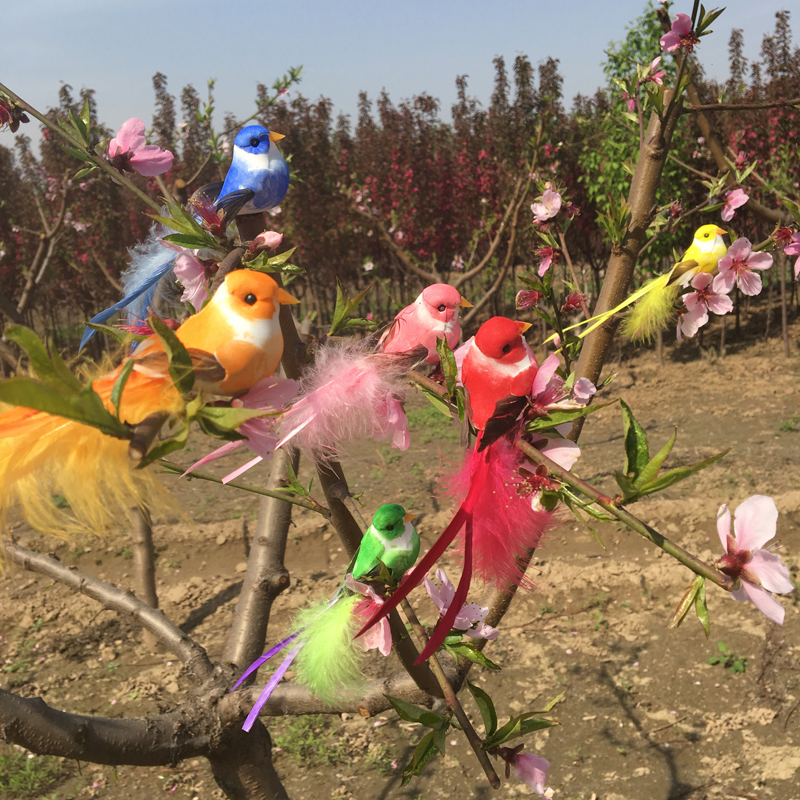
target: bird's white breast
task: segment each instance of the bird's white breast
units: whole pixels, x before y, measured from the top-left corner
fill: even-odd
[[[407,521],[403,535],[393,539],[385,538],[377,529],[373,527],[373,532],[377,539],[383,544],[386,551],[405,550],[410,550],[414,529],[411,523]]]
[[[270,168],[270,153],[261,154],[248,152],[242,148],[234,145],[234,159],[237,166],[247,171],[256,171]]]

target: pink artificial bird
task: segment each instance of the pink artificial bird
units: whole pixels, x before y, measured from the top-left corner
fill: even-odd
[[[398,588],[361,630],[366,630],[391,611],[420,583],[457,535],[464,529],[464,568],[453,600],[417,661],[421,663],[437,650],[451,630],[457,614],[466,601],[473,569],[473,554],[476,574],[498,587],[511,580],[519,585],[524,583],[524,574],[516,559],[538,543],[551,523],[551,514],[531,504],[533,468],[513,443],[520,434],[522,413],[529,403],[538,367],[534,354],[522,336],[531,324],[494,316],[480,327],[463,361],[462,379],[468,393],[468,407],[472,423],[479,433],[475,446],[458,472],[449,479],[448,493],[463,499],[452,520],[428,552]]]
[[[425,363],[434,364],[439,361],[436,349],[436,340],[445,339],[450,348],[454,349],[458,343],[461,333],[459,318],[459,309],[472,307],[471,303],[461,296],[457,289],[447,284],[440,283],[428,286],[418,295],[414,302],[400,311],[392,324],[379,340],[377,352],[394,353],[407,353],[422,345],[429,351]]]

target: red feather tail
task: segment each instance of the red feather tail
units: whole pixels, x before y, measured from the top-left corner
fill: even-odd
[[[435,653],[453,628],[456,617],[466,603],[471,580],[473,556],[472,548],[473,534],[473,521],[471,515],[466,518],[464,545],[464,565],[461,577],[452,601],[445,614],[438,623],[427,644],[415,662],[415,666],[422,663]]]
[[[514,584],[529,589],[534,588],[517,560],[531,548],[538,546],[543,536],[553,525],[553,514],[544,510],[533,510],[531,503],[532,486],[524,476],[534,473],[524,456],[509,439],[503,438],[496,441],[484,452],[488,454],[488,468],[480,500],[473,513],[475,574],[485,582],[498,588]],[[445,493],[457,497],[463,495],[468,483],[470,493],[478,470],[483,462],[475,463],[485,454],[474,451],[470,454],[464,467],[446,481]]]
[[[481,461],[478,466],[466,497],[451,521],[430,549],[413,570],[393,593],[376,611],[355,636],[360,636],[399,605],[415,587],[419,585],[456,536],[464,524],[469,521],[482,490],[489,464],[488,450],[481,454]],[[467,575],[464,596],[469,587],[469,574],[465,568],[457,593],[461,591],[464,575]],[[455,608],[453,619],[460,608],[454,600],[450,608]],[[438,624],[441,627],[446,617]],[[472,557],[470,549],[470,563]]]

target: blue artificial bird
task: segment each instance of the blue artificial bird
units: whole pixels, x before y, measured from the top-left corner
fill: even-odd
[[[250,125],[240,130],[234,141],[232,162],[224,181],[207,184],[196,191],[189,202],[190,208],[204,200],[212,201],[217,211],[224,210],[228,219],[238,215],[265,212],[278,206],[287,192],[290,178],[288,165],[274,142],[285,137],[258,125]],[[89,324],[104,324],[118,312],[125,310],[134,318],[143,319],[152,303],[160,281],[171,271],[179,254],[164,248],[158,241],[158,226],[153,226],[147,240],[131,249],[131,261],[122,278],[125,295],[120,301],[92,318]],[[87,325],[81,340],[80,349],[95,335],[96,330]]]

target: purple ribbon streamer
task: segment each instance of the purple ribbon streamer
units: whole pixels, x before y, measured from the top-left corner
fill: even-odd
[[[258,717],[261,710],[284,675],[291,665],[293,661],[305,644],[306,640],[301,640],[291,651],[275,672],[270,680],[265,687],[246,719],[242,727],[244,731],[249,732]]]
[[[231,689],[231,692],[235,691],[244,680],[261,667],[264,663],[294,640],[298,636],[301,631],[297,631],[276,645],[250,665]]]

